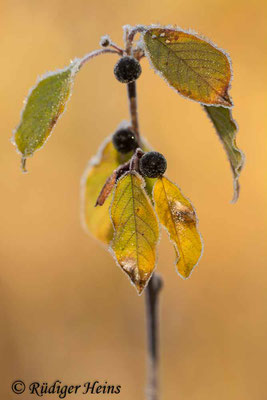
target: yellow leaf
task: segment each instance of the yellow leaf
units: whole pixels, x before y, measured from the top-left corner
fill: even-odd
[[[189,200],[184,197],[177,186],[166,178],[163,177],[156,180],[153,192],[153,197],[155,205],[155,209],[159,218],[160,223],[166,228],[174,245],[177,256],[176,264],[178,272],[183,278],[188,278],[190,275],[193,269],[197,264],[202,253],[202,240],[197,228],[197,219],[195,211]]]
[[[122,177],[118,182],[115,190],[110,212],[115,232],[111,247],[120,266],[129,276],[132,282],[135,286],[139,294],[143,291],[155,267],[156,261],[156,248],[159,237],[159,230],[158,221],[151,203],[144,189],[144,181],[140,175],[135,172],[129,172]]]
[[[123,155],[117,152],[109,137],[100,148],[97,156],[90,161],[84,173],[81,184],[82,191],[81,195],[82,205],[82,222],[86,230],[96,238],[105,243],[108,244],[112,238],[113,234],[113,229],[109,214],[109,208],[112,196],[109,196],[103,205],[95,208],[96,201],[101,190],[107,179],[118,166],[128,160],[133,153]]]
[[[218,49],[210,43],[192,34],[186,33],[180,30],[164,28],[152,28],[147,30],[144,36],[144,40],[146,48],[146,53],[155,69],[163,76],[170,85],[178,91],[181,95],[208,105],[222,105],[226,107],[231,107],[232,105],[228,92],[231,78],[231,68],[229,59],[224,52]]]

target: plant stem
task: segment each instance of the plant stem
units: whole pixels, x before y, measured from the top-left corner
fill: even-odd
[[[145,291],[146,299],[146,309],[147,331],[148,353],[148,366],[147,389],[147,400],[159,400],[158,385],[159,387],[158,376],[158,342],[159,334],[158,330],[159,326],[158,315],[158,296],[163,284],[161,277],[158,274],[154,273],[151,278]]]
[[[138,122],[137,105],[136,85],[136,81],[134,81],[127,84],[128,97],[129,101],[129,105],[131,120],[132,128],[135,133],[137,142],[140,147],[140,141],[139,126]]]
[[[151,278],[145,290],[146,315],[147,331],[148,355],[148,360],[147,393],[147,400],[159,400],[158,387],[159,386],[158,379],[158,335],[159,337],[158,328],[158,296],[163,284],[162,278],[158,274],[154,273]],[[141,140],[139,130],[137,107],[136,82],[134,81],[127,84],[127,88],[132,128],[135,133],[137,142],[140,148],[141,146]],[[134,36],[133,33],[130,42],[129,40],[130,45],[128,50],[130,53],[132,41]]]
[[[120,51],[119,50],[107,49],[97,49],[99,50],[95,50],[87,54],[81,59],[79,67],[80,68],[88,61],[97,56],[104,54],[111,53],[121,55]]]
[[[119,47],[119,46],[112,42],[110,43],[110,47],[111,47],[117,51],[121,56],[124,54],[124,50]]]
[[[130,32],[128,32],[128,35],[126,41],[126,52],[129,56],[131,54],[132,46],[134,38],[134,37],[137,33],[141,33],[145,31],[145,27],[140,25],[139,25],[130,30]]]

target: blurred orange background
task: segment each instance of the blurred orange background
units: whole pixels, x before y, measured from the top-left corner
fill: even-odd
[[[235,105],[233,114],[239,125],[238,145],[246,153],[246,164],[241,176],[241,194],[237,205],[230,204],[232,193],[232,176],[224,151],[207,117],[198,104],[181,98],[151,71],[147,61],[142,62],[143,74],[137,82],[141,131],[154,148],[164,154],[168,161],[168,177],[178,184],[196,207],[205,244],[203,259],[188,281],[181,280],[174,270],[174,252],[164,231],[162,235],[158,268],[165,282],[161,297],[161,363],[160,374],[162,399],[205,400],[266,400],[267,273],[266,148],[266,61],[263,57],[263,39],[266,34],[266,5],[265,1],[178,0],[92,1],[46,0],[1,0],[0,7],[1,89],[0,94],[1,135],[0,182],[1,187],[0,286],[0,305],[1,397],[7,400],[16,398],[9,387],[15,379],[53,383],[56,378],[69,385],[97,380],[122,385],[121,394],[112,397],[125,400],[143,399],[146,374],[146,348],[144,318],[144,298],[138,296],[128,280],[101,245],[85,234],[80,223],[80,178],[89,158],[95,154],[102,140],[114,131],[120,121],[128,118],[126,88],[113,78],[113,67],[118,57],[108,55],[93,60],[77,75],[73,94],[66,111],[46,146],[28,161],[29,174],[23,176],[19,167],[19,157],[9,140],[12,130],[18,123],[23,100],[39,74],[65,66],[76,56],[81,56],[97,47],[101,36],[108,33],[114,41],[122,45],[122,24],[176,24],[185,29],[190,28],[204,35],[229,52],[233,62],[234,76],[231,92]],[[68,397],[77,400],[86,398],[80,394]],[[25,400],[30,397],[26,392],[18,398]]]

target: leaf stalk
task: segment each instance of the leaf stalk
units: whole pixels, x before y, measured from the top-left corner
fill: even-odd
[[[121,55],[121,52],[117,49],[97,49],[99,50],[95,50],[85,55],[81,60],[79,67],[79,69],[86,63],[90,60],[95,57],[103,54],[110,53]]]

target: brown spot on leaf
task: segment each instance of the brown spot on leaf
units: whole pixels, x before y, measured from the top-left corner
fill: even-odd
[[[51,120],[50,124],[50,128],[51,130],[56,123],[58,119],[59,115],[59,114],[55,115]]]
[[[194,210],[182,204],[178,201],[174,201],[176,202],[172,202],[171,207],[172,213],[174,217],[176,222],[182,222],[189,223],[196,222],[196,216]]]
[[[138,269],[136,259],[132,257],[127,257],[120,261],[120,263],[123,269],[129,276],[133,283],[134,283],[138,282],[140,278]]]
[[[137,266],[136,259],[131,257],[127,257],[122,261],[120,263],[123,269],[127,274],[130,278],[132,282],[136,287],[138,291],[140,295],[147,283],[150,274],[146,273],[142,271],[139,272]]]

